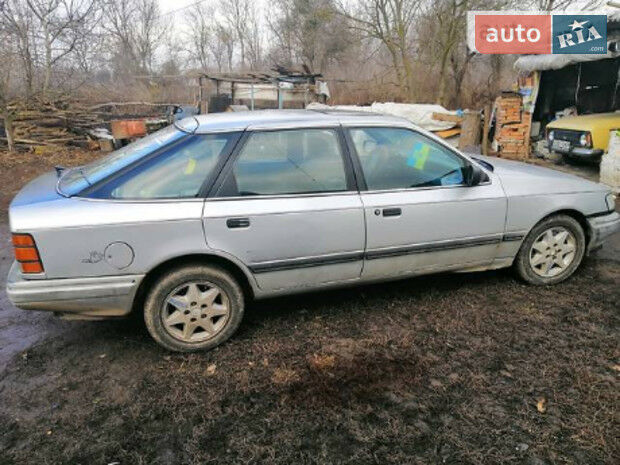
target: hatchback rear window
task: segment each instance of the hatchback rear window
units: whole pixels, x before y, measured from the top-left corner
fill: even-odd
[[[188,135],[172,125],[151,134],[84,166],[72,169],[63,175],[58,185],[60,192],[68,196],[75,195],[98,182],[135,162],[141,158]]]
[[[98,198],[129,199],[167,199],[196,197],[207,180],[211,179],[214,174],[214,169],[223,156],[230,152],[231,148],[239,137],[238,133],[211,134],[193,135],[160,150],[155,154],[141,160],[86,191],[86,196]]]

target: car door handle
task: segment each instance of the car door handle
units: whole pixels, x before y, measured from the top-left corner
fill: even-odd
[[[250,219],[248,218],[230,218],[226,220],[226,224],[228,228],[246,228],[250,226]]]
[[[386,208],[382,210],[382,215],[385,217],[401,216],[402,212],[401,208]]]

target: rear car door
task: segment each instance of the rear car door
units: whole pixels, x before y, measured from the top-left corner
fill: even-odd
[[[316,127],[274,130],[259,130],[247,132],[219,178],[205,204],[203,218],[206,240],[209,247],[231,255],[246,264],[255,276],[259,287],[265,290],[274,290],[313,287],[326,283],[359,279],[362,267],[365,236],[364,215],[360,198],[354,180],[350,159],[345,155],[343,135],[339,127]]]
[[[488,265],[495,259],[505,226],[506,198],[499,182],[486,172],[484,181],[475,186],[467,186],[465,179],[472,162],[451,149],[423,134],[408,128],[386,127],[360,127],[348,129],[348,136],[361,177],[366,185],[360,194],[364,205],[367,230],[366,257],[363,273],[364,278],[376,278]]]

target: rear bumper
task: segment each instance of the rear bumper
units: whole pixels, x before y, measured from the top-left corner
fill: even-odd
[[[589,224],[591,235],[588,251],[590,251],[600,247],[607,238],[620,230],[620,214],[617,212],[612,212],[606,215],[587,218]]]
[[[12,264],[7,281],[7,294],[10,300],[16,307],[27,310],[39,310],[59,312],[64,316],[71,318],[84,318],[89,319],[96,318],[115,317],[127,315],[131,310],[138,287],[144,275],[131,275],[79,278],[29,280],[23,279],[16,263]]]

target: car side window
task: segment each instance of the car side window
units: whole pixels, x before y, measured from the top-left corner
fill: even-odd
[[[398,189],[434,186],[443,186],[460,185],[465,183],[466,161],[448,149],[423,135],[411,130],[402,128],[370,127],[350,129],[350,135],[359,158],[368,189],[373,190]]]
[[[332,129],[298,129],[260,132],[256,132],[250,135],[218,193],[219,197],[315,193],[347,191],[346,171],[338,133]]]
[[[90,197],[122,199],[158,199],[189,198],[197,196],[204,182],[212,173],[220,157],[239,135],[235,133],[223,133],[207,135],[194,135],[170,147],[154,157],[149,158],[119,176],[114,177],[100,188],[91,193]]]

